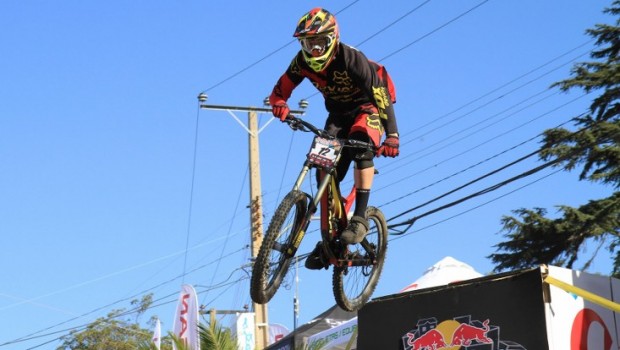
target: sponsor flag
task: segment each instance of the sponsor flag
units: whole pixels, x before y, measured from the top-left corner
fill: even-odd
[[[161,323],[159,319],[157,319],[156,322],[154,333],[152,339],[153,342],[158,350],[160,350],[161,344]]]
[[[197,295],[192,285],[184,284],[181,291],[178,302],[174,320],[173,333],[187,345],[190,350],[200,350],[200,341],[198,332],[199,316]]]
[[[284,326],[280,324],[274,324],[276,323],[272,324],[269,324],[269,344],[272,344],[278,341],[291,332]]]
[[[248,312],[246,313],[241,313],[237,314],[236,327],[236,332],[238,347],[239,350],[255,350],[255,334],[254,330],[255,324],[254,320],[255,314]]]

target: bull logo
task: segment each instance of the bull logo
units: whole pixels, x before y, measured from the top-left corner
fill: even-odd
[[[471,316],[465,316],[439,322],[435,317],[418,320],[416,328],[406,333],[402,338],[404,350],[450,350],[459,349],[464,350],[478,348],[481,346],[490,346],[494,348],[501,344],[499,336],[499,327],[490,325],[489,318],[483,321],[471,320]],[[515,349],[527,350],[515,342],[510,342]]]

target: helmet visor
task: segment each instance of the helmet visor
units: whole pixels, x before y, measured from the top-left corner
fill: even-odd
[[[303,50],[309,54],[314,57],[319,57],[323,55],[327,52],[333,41],[331,35],[320,35],[316,36],[310,36],[299,39],[301,45]]]

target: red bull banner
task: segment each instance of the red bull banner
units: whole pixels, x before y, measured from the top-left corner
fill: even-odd
[[[379,298],[372,301],[358,312],[358,350],[394,349],[399,350],[539,350],[546,349],[547,339],[543,285],[539,269],[505,274],[480,278],[439,287],[425,289]]]
[[[620,280],[551,266],[542,266],[538,268],[485,277],[457,283],[379,298],[368,303],[358,314],[358,350],[390,349],[405,350],[619,350],[618,335],[620,331],[620,303],[614,302],[614,296],[620,300]]]

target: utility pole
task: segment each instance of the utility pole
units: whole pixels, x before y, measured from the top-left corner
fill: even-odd
[[[204,92],[198,95],[201,109],[220,110],[226,111],[248,132],[249,150],[250,191],[251,253],[252,261],[254,261],[257,255],[263,239],[263,221],[259,150],[259,133],[270,123],[275,119],[271,118],[262,128],[258,129],[257,112],[271,113],[271,108],[246,107],[234,106],[206,105],[207,96]],[[267,304],[252,303],[255,314],[255,329],[256,349],[261,350],[267,347],[269,340],[268,315]],[[248,112],[248,122],[247,127],[232,111],[243,111]],[[291,110],[290,113],[296,115],[302,115],[305,111],[297,110]],[[304,99],[299,104],[301,108],[306,108],[308,104]],[[263,102],[268,106],[268,98]]]

